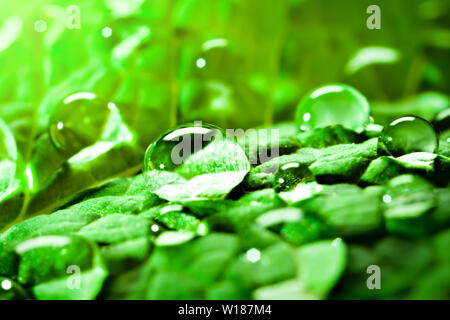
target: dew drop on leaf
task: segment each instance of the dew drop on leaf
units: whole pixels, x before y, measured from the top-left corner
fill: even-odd
[[[363,131],[370,122],[370,110],[368,101],[361,93],[354,88],[343,84],[330,84],[316,89],[307,94],[298,104],[296,120],[298,127],[302,132],[311,129],[326,127],[333,125],[341,125],[349,129],[359,132]]]
[[[150,145],[145,154],[143,170],[149,190],[162,198],[173,201],[180,200],[215,198],[220,198],[224,196],[240,183],[251,167],[243,150],[235,140],[226,137],[225,133],[219,128],[211,125],[195,123],[179,126],[165,133]]]
[[[24,289],[18,284],[14,281],[13,280],[6,277],[0,276],[0,300],[20,300],[27,299],[26,293]]]
[[[413,116],[406,116],[395,120],[386,126],[380,137],[379,144],[379,148],[387,152],[391,155],[396,157],[415,152],[425,152],[432,153],[436,152],[438,145],[438,139],[433,127],[429,122],[421,118]]]
[[[274,184],[276,192],[286,191],[290,190],[294,188],[300,183],[312,179],[312,175],[307,166],[301,164],[297,162],[291,162],[281,166],[277,171],[274,176]]]
[[[119,112],[114,103],[109,103],[101,99],[94,92],[77,92],[66,97],[61,103],[57,105],[50,119],[49,132],[53,144],[59,149],[71,153],[75,153],[101,139],[104,134],[109,121],[115,116],[120,118]]]
[[[219,79],[227,81],[232,81],[231,77],[235,74],[231,72],[227,72],[227,70],[232,70],[242,64],[239,60],[239,56],[234,52],[227,39],[219,38],[214,38],[202,43],[199,51],[194,59],[193,71],[196,77],[211,79]]]

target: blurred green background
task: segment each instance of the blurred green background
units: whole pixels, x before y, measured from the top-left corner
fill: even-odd
[[[223,126],[248,128],[273,122],[292,120],[296,105],[306,91],[329,82],[345,82],[357,88],[373,102],[373,114],[380,123],[393,116],[391,110],[408,98],[417,102],[420,115],[430,118],[434,112],[448,105],[447,95],[449,87],[449,63],[450,35],[449,2],[445,0],[345,1],[313,0],[126,0],[82,1],[17,0],[0,3],[0,115],[12,129],[20,149],[24,150],[30,140],[46,127],[52,110],[66,96],[77,91],[91,91],[117,104],[127,123],[137,134],[140,145],[144,148],[160,133],[175,124],[193,120],[203,120]],[[366,25],[368,5],[377,4],[381,10],[381,29],[369,30]],[[423,91],[436,92],[430,95],[415,97]],[[208,62],[202,69],[202,61]],[[409,111],[400,109],[399,114]]]
[[[145,149],[159,134],[181,123],[200,119],[226,128],[250,128],[284,122],[293,122],[296,106],[304,94],[314,88],[332,82],[346,83],[356,88],[370,100],[374,122],[382,125],[403,115],[412,114],[442,125],[441,141],[446,141],[445,152],[450,141],[449,118],[449,98],[450,2],[446,0],[122,0],[2,0],[0,5],[0,142],[0,208],[0,232],[19,221],[40,214],[47,214],[83,199],[83,192],[114,178],[134,175],[141,170]],[[426,247],[386,238],[375,247],[376,256],[357,246],[350,254],[365,263],[380,254],[381,259],[401,266],[388,273],[387,296],[416,281],[415,276],[432,261]],[[432,282],[428,292],[418,292],[419,298],[435,292],[439,298],[441,284],[446,285],[447,266],[443,264],[425,275],[425,287]],[[66,97],[81,90],[96,93],[101,103],[63,104]],[[367,7],[377,4],[381,10],[381,29],[369,29],[366,24],[368,18]],[[420,182],[415,190],[407,190],[413,200],[424,195],[425,202],[436,196],[426,182]],[[365,280],[353,278],[348,283],[349,291],[364,298],[366,294]],[[55,140],[69,138],[74,131],[88,142],[68,139],[67,148],[60,148]],[[432,200],[438,214],[445,216],[446,200]],[[448,232],[436,241],[439,251],[445,252]],[[366,276],[365,270],[356,268],[350,276]],[[118,189],[106,191],[120,193],[127,180],[119,180]],[[136,204],[117,202],[123,212]],[[184,255],[176,253],[176,258],[195,256],[181,247]],[[295,127],[289,124],[284,127],[291,135],[295,136]],[[74,130],[68,134],[60,129],[60,124]],[[353,194],[342,198],[350,203],[355,199]],[[447,193],[440,189],[439,197],[447,199]],[[144,194],[145,184],[135,192]],[[87,124],[85,120],[92,120],[97,126]],[[436,121],[438,113],[445,119]],[[282,250],[281,257],[289,257]]]

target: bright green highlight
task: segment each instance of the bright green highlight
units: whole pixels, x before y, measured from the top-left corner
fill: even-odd
[[[370,110],[368,101],[359,91],[347,85],[341,84],[330,84],[318,88],[307,94],[300,102],[297,107],[297,114],[296,121],[298,126],[301,131],[305,131],[310,129],[321,128],[333,125],[341,125],[349,129],[359,132],[363,131],[366,126],[370,121]]]

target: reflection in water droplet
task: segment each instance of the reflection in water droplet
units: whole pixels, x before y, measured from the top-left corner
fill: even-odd
[[[193,124],[182,125],[169,131],[162,135],[150,145],[145,154],[143,171],[149,189],[161,197],[168,200],[195,199],[213,197],[221,197],[222,193],[228,193],[228,188],[232,188],[242,180],[250,168],[248,160],[244,152],[238,143],[232,139],[228,139],[223,131],[217,127],[197,122]]]
[[[112,36],[112,29],[109,27],[104,27],[102,30],[102,36],[106,38],[108,38]]]
[[[391,196],[390,196],[386,194],[385,196],[384,194],[382,199],[384,203],[390,203],[391,201]]]
[[[73,154],[94,143],[100,139],[104,130],[108,120],[113,112],[118,113],[118,109],[114,104],[103,101],[95,94],[91,92],[77,92],[66,97],[63,102],[56,106],[50,119],[49,134],[54,145],[59,149],[69,153]]]
[[[198,68],[204,68],[206,64],[206,60],[204,58],[201,58],[197,59],[197,60],[196,64]]]
[[[46,31],[47,29],[47,25],[46,21],[42,20],[37,20],[34,24],[34,28],[36,32],[41,33]]]
[[[10,290],[12,287],[12,282],[9,280],[3,280],[1,283],[1,285],[2,289],[6,290]]]
[[[395,120],[388,125],[381,134],[379,141],[379,148],[393,156],[397,157],[414,152],[424,152],[433,153],[437,151],[438,145],[438,139],[433,127],[429,122],[421,118],[413,116],[407,116]]]
[[[359,91],[349,86],[342,84],[331,84],[316,89],[309,93],[301,100],[297,108],[297,124],[300,130],[304,131],[309,129],[320,128],[332,125],[341,125],[349,129],[359,132],[363,131],[370,122],[370,110],[368,101]]]

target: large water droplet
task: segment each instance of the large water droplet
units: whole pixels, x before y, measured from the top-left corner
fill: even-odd
[[[214,123],[224,127],[244,128],[245,129],[261,125],[264,121],[266,114],[264,110],[267,106],[267,72],[264,67],[248,58],[240,45],[232,40],[224,38],[212,38],[202,43],[189,45],[182,50],[179,70],[180,86],[179,113],[179,122],[190,122],[201,119],[206,122]]]
[[[167,200],[184,200],[208,198],[219,198],[224,196],[233,188],[240,183],[250,168],[249,162],[244,152],[240,146],[234,139],[228,138],[220,128],[210,125],[197,123],[182,125],[165,133],[149,146],[145,154],[143,171],[150,191]]]
[[[117,107],[113,103],[109,103],[99,98],[95,93],[89,92],[77,92],[66,97],[55,109],[50,120],[49,133],[52,141],[57,148],[72,154],[100,140],[104,132],[108,121],[113,113],[118,113]]]
[[[200,77],[206,79],[218,79],[226,81],[231,81],[236,74],[228,71],[232,70],[242,64],[239,60],[239,55],[234,52],[227,39],[219,38],[215,38],[207,41],[202,44],[198,54],[194,58],[192,71],[193,71],[196,77]]]
[[[359,91],[347,85],[341,84],[332,84],[320,87],[307,94],[300,102],[297,108],[297,117],[296,119],[298,127],[303,131],[310,129],[319,128],[334,125],[341,125],[349,129],[359,132],[363,131],[370,120],[370,110],[368,101]]]
[[[437,136],[431,124],[427,121],[421,118],[413,116],[405,116],[390,123],[384,130],[379,140],[379,148],[387,152],[391,155],[396,157],[415,152],[424,152],[433,153],[437,151],[438,143]]]

